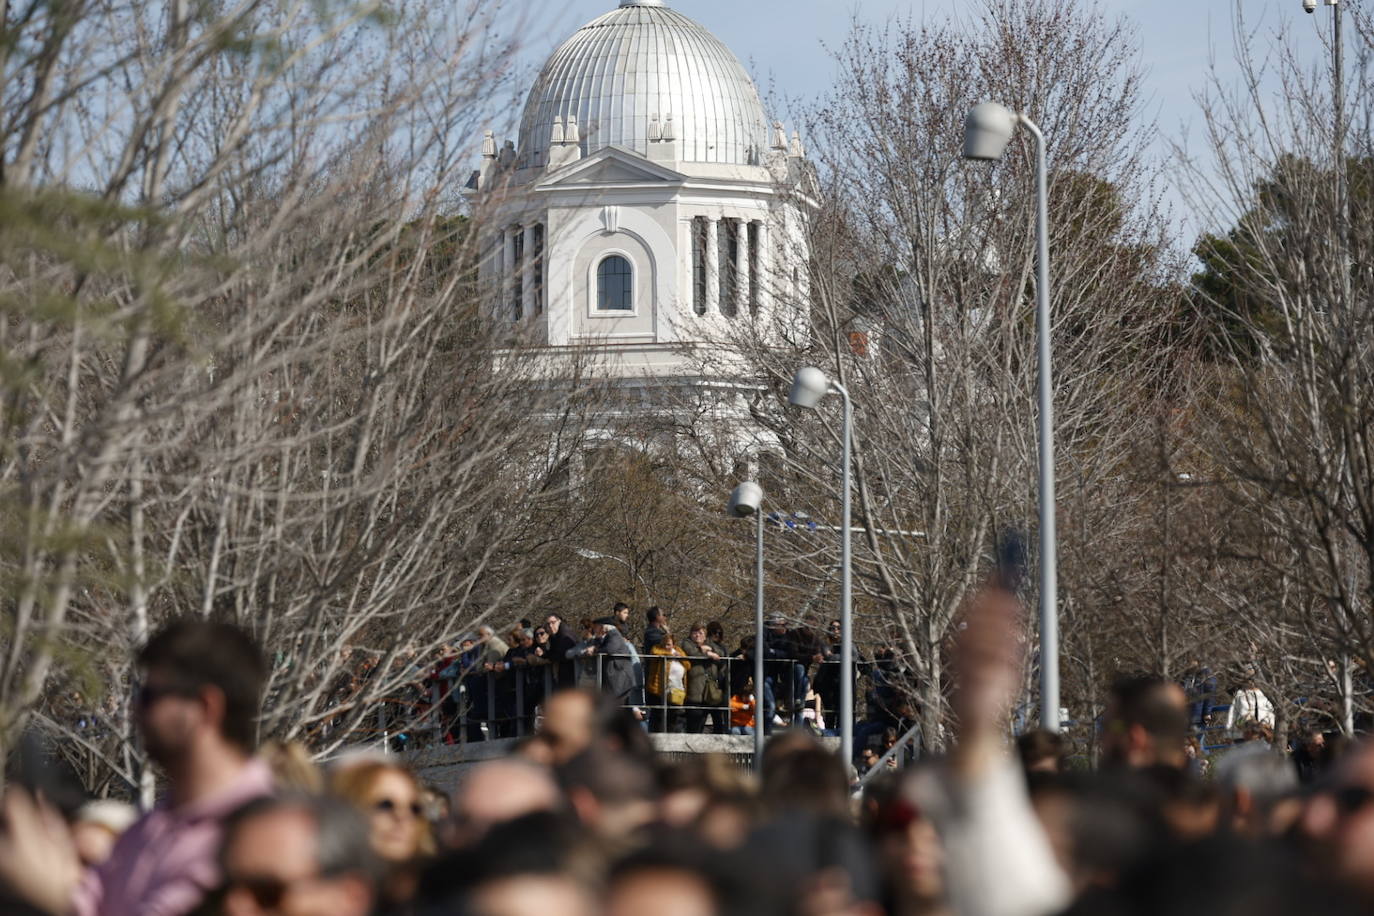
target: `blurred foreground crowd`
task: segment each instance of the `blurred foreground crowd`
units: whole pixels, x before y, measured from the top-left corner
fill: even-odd
[[[546,697],[539,729],[519,742],[509,756],[471,766],[450,793],[421,781],[400,756],[369,753],[337,759],[321,770],[296,746],[253,747],[264,666],[250,638],[231,626],[197,620],[174,623],[153,637],[140,655],[139,726],[147,752],[165,776],[160,802],[140,816],[111,802],[62,804],[31,768],[10,783],[0,813],[0,913],[293,915],[456,914],[479,916],[649,916],[907,914],[1208,914],[1357,913],[1374,908],[1374,745],[1352,745],[1300,784],[1294,762],[1259,740],[1232,747],[1203,775],[1187,752],[1191,723],[1188,696],[1177,683],[1143,676],[1118,682],[1103,727],[1104,766],[1096,772],[1067,773],[1054,737],[1034,734],[1010,748],[1004,724],[1022,681],[1019,606],[1013,596],[989,586],[970,607],[953,654],[955,726],[949,753],[899,772],[881,771],[858,789],[856,774],[803,728],[774,731],[756,775],[719,756],[657,756],[635,713],[605,691],[570,686]]]

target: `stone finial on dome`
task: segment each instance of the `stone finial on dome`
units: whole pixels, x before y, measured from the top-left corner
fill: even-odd
[[[786,133],[782,121],[779,120],[774,122],[773,138],[770,149],[782,151],[786,151],[788,147],[788,143]]]
[[[666,118],[663,124],[661,137],[664,142],[674,142],[677,138],[676,126],[674,122],[672,112],[666,114]]]
[[[564,142],[565,136],[563,122],[561,116],[555,116],[551,130],[550,137],[550,145],[558,145]]]
[[[659,121],[659,115],[656,113],[651,115],[650,122],[648,128],[648,140],[651,142],[659,142],[662,138],[662,133]]]
[[[513,167],[516,160],[516,151],[514,141],[507,139],[504,143],[500,152],[498,161],[503,168]]]
[[[790,149],[790,156],[793,158],[805,158],[805,151],[798,131],[794,129],[792,137]]]
[[[494,159],[497,155],[497,148],[493,130],[487,129],[484,133],[481,149],[481,154],[483,158]]]
[[[571,144],[580,144],[581,138],[576,115],[570,114],[567,119],[565,127],[565,142]]]

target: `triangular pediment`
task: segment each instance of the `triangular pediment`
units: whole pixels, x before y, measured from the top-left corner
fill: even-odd
[[[539,184],[539,188],[569,187],[567,186],[661,183],[670,184],[684,181],[686,176],[659,163],[653,162],[627,149],[613,146],[600,149],[591,155],[554,172]]]

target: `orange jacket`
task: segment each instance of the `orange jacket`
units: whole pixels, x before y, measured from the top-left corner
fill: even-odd
[[[735,727],[753,727],[755,723],[755,701],[753,697],[740,694],[733,694],[730,699],[730,726]]]

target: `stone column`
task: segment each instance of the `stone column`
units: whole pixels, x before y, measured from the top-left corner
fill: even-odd
[[[719,259],[719,231],[718,220],[713,218],[707,218],[706,247],[706,311],[709,316],[719,313],[720,268]]]
[[[754,223],[757,227],[757,251],[755,259],[758,274],[750,279],[757,298],[759,315],[766,315],[768,306],[768,293],[772,282],[771,273],[771,262],[767,220],[761,220]]]
[[[510,307],[514,289],[515,263],[515,228],[509,226],[502,229],[502,241],[501,290],[498,314],[507,317],[511,315]]]
[[[750,273],[749,246],[749,221],[745,219],[736,220],[737,233],[735,301],[736,305],[736,314],[748,314],[752,279]]]
[[[531,223],[523,227],[522,292],[522,316],[531,317],[541,310],[535,305],[536,285],[535,274],[537,268],[535,258],[535,224]]]

